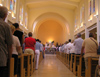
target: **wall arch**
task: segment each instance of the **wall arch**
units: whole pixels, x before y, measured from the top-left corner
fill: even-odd
[[[65,18],[58,14],[56,13],[49,12],[45,13],[36,18],[34,22],[33,23],[33,32],[35,39],[37,36],[38,29],[41,24],[47,20],[53,20],[57,22],[59,22],[59,24],[63,27],[63,31],[64,29],[66,33],[65,37],[66,36],[68,40],[70,37],[70,33],[69,24]]]

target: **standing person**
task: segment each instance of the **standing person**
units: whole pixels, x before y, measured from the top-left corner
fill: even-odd
[[[43,45],[39,39],[39,43],[41,44],[41,48],[40,52],[43,52]]]
[[[17,37],[13,35],[15,30],[15,27],[12,25],[10,26],[11,28],[13,38],[13,42],[14,42],[12,46],[13,50],[12,48],[13,52],[12,50],[12,56],[14,59],[14,75],[17,75],[18,69],[17,71],[18,65],[18,52],[20,49],[20,43],[18,37]]]
[[[0,77],[9,77],[9,75],[5,74],[7,72],[6,67],[7,69],[7,60],[8,62],[8,68],[10,68],[10,60],[12,56],[12,47],[13,41],[11,31],[9,25],[5,22],[6,16],[7,18],[8,11],[6,7],[2,6],[0,6]]]
[[[75,47],[73,42],[75,41],[72,41],[72,42],[69,48],[70,48],[70,54],[75,54]]]
[[[19,24],[17,23],[12,24],[15,26],[16,30],[14,33],[14,35],[18,37],[20,41],[21,47],[23,45],[24,41],[24,35],[22,31],[20,31]]]
[[[67,54],[70,54],[70,49],[71,43],[71,39],[69,39],[69,43],[67,45]]]
[[[44,57],[45,54],[45,45],[43,43],[43,59],[45,56]]]
[[[33,58],[34,58],[35,52],[35,47],[36,41],[33,37],[32,39],[32,32],[29,32],[28,35],[29,37],[26,38],[24,42],[25,44],[25,52],[23,53],[28,54],[33,54]]]
[[[85,48],[84,59],[85,57],[85,66],[87,70],[88,68],[88,58],[91,57],[98,57],[97,54],[98,44],[96,40],[95,41],[94,37],[92,33],[89,33],[89,38],[85,39],[83,42],[81,52],[81,57],[84,51]]]
[[[39,41],[39,39],[36,40],[36,45],[35,49],[36,57],[35,55],[36,59],[35,57],[36,61],[36,69],[35,67],[36,71],[38,69],[39,59],[41,49],[41,45]]]
[[[75,54],[80,55],[81,53],[81,51],[83,40],[81,37],[81,36],[80,32],[78,35],[77,33],[77,40],[76,38],[74,42],[75,50]]]

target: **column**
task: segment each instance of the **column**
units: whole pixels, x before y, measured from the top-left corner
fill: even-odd
[[[98,10],[98,15],[96,16],[97,20],[97,40],[99,44],[100,40],[100,27],[99,14],[99,0],[97,0],[98,5],[97,3],[98,8],[97,6]]]
[[[86,23],[84,23],[85,29],[85,39],[88,38],[89,38],[89,32],[87,28]]]
[[[84,0],[85,12],[85,23],[83,24],[85,27],[85,39],[88,38],[89,38],[89,32],[87,28],[87,26],[88,20],[87,22],[88,16],[88,7],[87,9],[88,5],[88,1],[86,0]]]
[[[97,15],[97,38],[98,44],[100,41],[100,26],[99,15]]]
[[[16,11],[16,22],[19,23],[19,18],[20,6],[20,0],[17,0],[16,8],[17,6]]]

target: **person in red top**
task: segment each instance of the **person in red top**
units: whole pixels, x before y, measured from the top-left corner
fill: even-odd
[[[32,39],[32,32],[29,32],[28,35],[29,37],[25,39],[24,44],[25,42],[25,52],[23,53],[28,54],[33,54],[33,59],[34,57],[35,51],[35,47],[36,41],[33,37]]]

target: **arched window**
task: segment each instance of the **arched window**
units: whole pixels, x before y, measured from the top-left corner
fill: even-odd
[[[93,14],[95,11],[95,0],[93,0]]]
[[[91,5],[92,7],[92,2],[93,1],[89,0],[89,1],[88,5],[89,3],[88,7],[89,11],[88,9],[89,15],[90,16],[92,12],[92,8]]]
[[[23,25],[23,7],[21,5],[20,10],[20,17],[19,15],[20,24]]]
[[[28,16],[26,12],[25,14],[25,27],[27,30],[28,20]]]
[[[12,17],[15,17],[16,11],[16,1],[18,0],[10,0],[10,9],[12,13]]]

